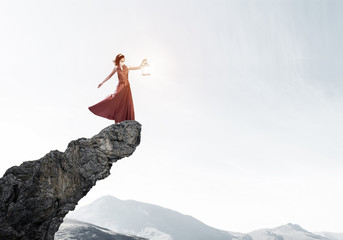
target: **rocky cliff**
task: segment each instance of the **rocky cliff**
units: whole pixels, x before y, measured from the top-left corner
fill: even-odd
[[[112,163],[124,157],[128,157],[134,152],[140,141],[141,124],[135,121],[125,121],[118,124],[111,125],[104,129],[98,134],[89,139],[85,138],[80,138],[69,143],[67,148],[64,153],[56,150],[50,152],[40,159],[35,161],[27,161],[19,166],[15,166],[7,170],[3,177],[0,180],[0,239],[13,240],[53,240],[55,234],[63,220],[64,216],[70,211],[74,209],[80,199],[86,195],[96,182],[109,176]]]

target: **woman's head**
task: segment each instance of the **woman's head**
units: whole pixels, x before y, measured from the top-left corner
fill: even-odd
[[[115,57],[117,58],[114,60],[115,65],[118,66],[123,65],[123,64],[125,61],[125,56],[121,54],[119,54]]]

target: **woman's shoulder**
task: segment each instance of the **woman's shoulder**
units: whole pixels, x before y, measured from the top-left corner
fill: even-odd
[[[129,69],[129,67],[128,66],[124,64],[123,67],[122,71],[123,70],[124,71],[128,71]]]

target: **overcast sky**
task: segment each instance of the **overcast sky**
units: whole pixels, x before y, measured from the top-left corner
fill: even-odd
[[[50,1],[0,0],[0,105],[1,111],[0,132],[1,175],[10,167],[28,160],[37,160],[53,149],[64,151],[71,140],[92,136],[114,122],[92,114],[87,108],[114,92],[118,80],[116,74],[98,90],[97,86],[114,68],[112,61],[119,52],[125,55],[127,65],[138,66],[143,58],[147,58],[151,66],[151,77],[142,76],[140,71],[130,71],[129,76],[137,121],[142,124],[142,141],[132,156],[121,160],[113,166],[110,177],[99,182],[78,205],[83,206],[104,195],[112,195],[121,199],[132,199],[159,205],[190,215],[213,227],[233,231],[248,232],[258,228],[273,227],[289,223],[295,223],[310,231],[328,231],[343,232],[342,221],[343,183],[343,112],[343,59],[343,2],[338,0],[280,0],[166,1],[62,0]]]

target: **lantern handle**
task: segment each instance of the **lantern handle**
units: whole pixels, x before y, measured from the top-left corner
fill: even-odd
[[[147,61],[147,59],[145,57],[142,61],[141,66],[142,67]]]

